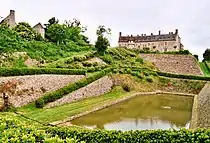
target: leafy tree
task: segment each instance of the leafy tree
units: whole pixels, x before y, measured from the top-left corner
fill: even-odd
[[[50,26],[54,24],[58,24],[59,22],[59,20],[54,17],[50,18],[52,19],[49,19],[47,24],[43,24],[45,25],[45,31],[47,31],[47,30]]]
[[[198,55],[194,54],[196,55],[192,55],[197,59],[195,60],[199,61]]]
[[[59,46],[60,43],[65,43],[67,40],[67,30],[65,25],[58,24],[54,24],[52,25],[51,25],[47,31],[47,35],[52,42],[56,42]]]
[[[210,61],[210,49],[206,49],[206,50],[203,55],[204,61]]]
[[[37,35],[36,33],[33,29],[28,23],[24,22],[22,22],[18,23],[18,24],[14,29],[18,34],[19,36],[25,39],[30,41],[31,40],[35,40],[35,39]]]
[[[50,18],[52,19],[49,19],[47,24],[44,24],[45,28],[44,27],[45,31],[45,37],[46,39],[50,39],[48,32],[49,27],[54,24],[58,24],[59,22],[59,20],[54,17]]]
[[[100,25],[97,30],[96,32],[97,36],[97,40],[95,44],[95,47],[98,53],[100,54],[104,54],[104,53],[108,47],[109,46],[110,46],[109,40],[106,38],[106,35],[110,35],[111,34],[111,30],[110,28],[106,29],[105,26],[101,25]]]

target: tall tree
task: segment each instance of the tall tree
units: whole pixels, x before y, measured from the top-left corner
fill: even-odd
[[[50,38],[48,32],[49,27],[54,24],[58,24],[59,22],[59,20],[54,17],[50,18],[52,19],[49,19],[47,24],[44,24],[45,28],[44,27],[45,31],[45,38],[48,39]]]
[[[110,35],[111,35],[111,29],[109,28],[106,29],[104,25],[100,25],[97,30],[96,32],[97,38],[97,42],[96,40],[95,47],[96,49],[99,54],[104,54],[106,50],[110,45],[108,38],[105,36]]]
[[[24,22],[22,22],[18,23],[18,24],[14,29],[18,34],[19,35],[23,38],[27,40],[35,40],[35,39],[37,35],[35,31],[33,29],[28,23]]]
[[[203,55],[204,61],[210,61],[210,49],[206,49],[206,50]]]

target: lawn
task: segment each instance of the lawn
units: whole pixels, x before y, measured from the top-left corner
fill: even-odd
[[[199,63],[202,70],[205,76],[210,76],[210,70],[209,69],[204,62],[201,62]],[[210,68],[210,64],[208,62],[209,66]]]
[[[132,94],[131,92],[126,92],[120,87],[114,87],[112,91],[111,92],[101,96],[89,98],[60,106],[48,109],[40,109],[36,108],[34,104],[31,104],[18,109],[17,108],[18,112],[30,118],[46,124],[49,123],[56,121],[63,120],[68,117],[78,114],[85,111],[90,110],[96,107],[101,106],[112,101],[114,101],[117,99],[122,98],[126,96],[128,96]]]

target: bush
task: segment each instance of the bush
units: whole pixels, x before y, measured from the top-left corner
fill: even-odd
[[[130,92],[131,90],[131,86],[128,84],[123,84],[122,87],[126,92]]]
[[[82,62],[83,61],[87,60],[87,57],[85,56],[76,56],[75,58],[74,56],[74,61]]]
[[[110,72],[112,71],[111,67],[110,69],[106,69],[98,73],[86,78],[80,80],[72,84],[70,84],[64,87],[53,92],[47,94],[37,100],[36,101],[35,103],[37,108],[41,108],[45,106],[46,104],[50,102],[54,102],[55,100],[59,99],[68,94],[72,92],[89,84],[97,80],[106,75]]]
[[[73,130],[68,128],[56,127],[48,127],[50,128],[46,129],[48,132],[54,135],[58,135],[61,139],[70,138],[76,137],[74,138],[80,141],[84,141],[88,143],[185,143],[202,143],[209,142],[210,138],[210,132],[209,130],[201,129],[193,131],[194,130],[188,130],[184,129],[178,130],[148,130],[128,131],[124,132],[120,131],[116,131],[96,130]]]
[[[157,74],[160,76],[165,76],[166,77],[177,78],[188,79],[199,80],[203,80],[210,81],[210,77],[199,76],[191,75],[186,75],[178,74],[166,73],[158,71],[157,70]]]
[[[145,61],[141,58],[137,58],[136,61],[137,62],[141,64],[145,63],[143,62]]]
[[[43,129],[42,129],[36,125],[30,124],[24,121],[23,120],[23,119],[14,115],[14,116],[9,115],[5,114],[7,115],[1,115],[0,118],[0,142],[5,143],[36,143],[34,142],[42,143],[80,143],[73,139],[74,137],[71,139],[68,138],[62,139],[57,135],[55,135],[48,133]],[[16,116],[17,118],[17,119],[15,118]],[[80,142],[83,143],[85,142]]]
[[[153,82],[153,79],[151,77],[147,77],[146,80],[147,81],[151,83]]]
[[[19,76],[28,75],[45,74],[53,74],[70,75],[84,75],[86,74],[86,70],[78,69],[59,69],[51,68],[53,69],[43,68],[0,68],[0,76]]]

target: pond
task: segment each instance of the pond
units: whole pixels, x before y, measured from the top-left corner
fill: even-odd
[[[90,114],[74,120],[71,122],[73,125],[77,125],[93,129],[119,130],[123,131],[134,130],[143,130],[150,129],[148,130],[157,129],[172,129],[189,128],[191,117],[193,101],[193,97],[184,96],[170,95],[147,95],[143,96],[141,95],[128,100],[110,107]]]

